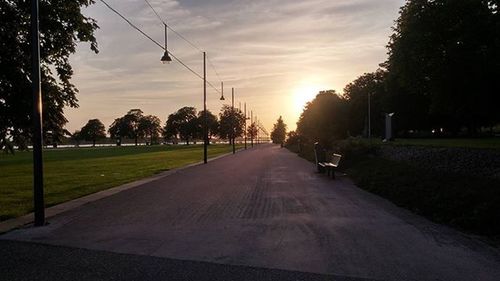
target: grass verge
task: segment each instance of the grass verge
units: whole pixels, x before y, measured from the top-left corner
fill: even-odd
[[[399,138],[394,141],[388,143],[384,143],[379,139],[372,139],[372,143],[375,145],[404,145],[420,146],[443,147],[451,147],[468,148],[491,149],[500,149],[500,136],[495,138],[427,138],[423,139],[415,138],[407,139]],[[368,143],[368,140],[364,140],[365,143]]]
[[[150,146],[62,149],[44,151],[44,180],[45,202],[47,207],[51,206],[106,189],[147,177],[165,171],[202,161],[203,149],[202,145],[192,145],[188,146]],[[26,214],[33,210],[32,156],[31,152],[18,152],[14,155],[6,154],[0,154],[0,221]],[[214,157],[230,152],[232,149],[230,145],[211,145],[208,150],[209,157]]]
[[[386,198],[398,205],[439,223],[450,225],[465,231],[497,238],[500,234],[500,180],[481,178],[433,171],[424,167],[417,167],[407,163],[375,157],[369,157],[352,162],[346,170],[347,174],[353,179],[357,186]]]

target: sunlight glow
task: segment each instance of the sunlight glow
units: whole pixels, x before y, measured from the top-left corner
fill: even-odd
[[[302,84],[295,88],[293,92],[293,107],[296,115],[299,116],[302,112],[306,104],[314,99],[319,92],[320,91],[325,89],[318,85],[308,84]]]

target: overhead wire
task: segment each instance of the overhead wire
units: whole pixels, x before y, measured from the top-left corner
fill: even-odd
[[[104,0],[99,0],[112,11],[119,16],[124,20],[132,27],[159,47],[164,50],[166,50],[164,46],[147,34],[129,20],[119,12],[111,6]],[[196,76],[201,79],[203,80],[203,77],[191,68],[185,63],[169,51],[169,53],[174,59],[191,72]],[[211,87],[217,92],[220,93],[219,90],[208,81],[207,80],[207,84]],[[148,4],[147,0],[145,0]]]
[[[166,22],[159,14],[156,10],[151,4],[148,0],[144,0],[154,13],[161,22],[169,29],[175,34],[178,36],[190,45],[195,49],[200,52],[203,53],[202,49],[198,47],[198,46],[188,39],[174,29],[169,25]],[[219,74],[214,65],[208,56],[207,55],[207,60],[209,64],[215,73],[217,77],[221,82],[222,80]]]

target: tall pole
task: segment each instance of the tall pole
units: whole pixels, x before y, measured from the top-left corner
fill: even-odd
[[[164,30],[165,46],[165,51],[168,51],[168,43],[167,45],[168,41],[167,32],[168,27],[165,21],[164,23]]]
[[[246,151],[247,147],[247,116],[246,101],[244,104],[244,112],[245,124],[244,129],[245,127],[244,132],[244,147]]]
[[[251,111],[251,120],[252,132],[250,138],[251,136],[251,147],[253,147],[254,143],[254,126],[253,115],[253,111]]]
[[[203,127],[204,139],[204,162],[206,165],[207,161],[207,157],[208,137],[208,116],[207,111],[206,90],[206,84],[207,86],[206,79],[206,52],[203,52],[203,77],[204,83],[203,87],[204,103],[204,123]]]
[[[220,100],[224,100],[225,99],[224,96],[224,84],[222,80],[221,82],[221,96]]]
[[[368,138],[371,145],[371,100],[371,95],[372,94],[368,93]]]
[[[256,115],[257,132],[256,140],[257,146],[259,143],[259,134],[260,128],[259,121]]]
[[[232,144],[233,154],[235,154],[235,128],[236,126],[234,122],[235,120],[234,103],[234,88],[232,88]]]
[[[40,70],[39,27],[39,0],[31,0],[31,34],[32,56],[32,77],[33,111],[33,172],[34,194],[34,226],[43,226],[45,222],[43,175],[43,166],[42,145],[43,141],[42,122],[42,107],[41,84]]]

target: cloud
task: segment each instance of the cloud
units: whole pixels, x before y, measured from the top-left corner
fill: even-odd
[[[386,45],[393,23],[404,0],[304,0],[207,0],[203,1],[191,0],[149,0],[161,16],[178,32],[207,52],[209,58],[227,87],[237,87],[237,101],[247,102],[269,130],[278,116],[282,114],[292,130],[299,114],[291,105],[290,99],[298,86],[306,84],[341,91],[346,84],[365,72],[374,71],[386,57]],[[101,52],[97,55],[90,52],[87,45],[81,44],[72,59],[75,72],[74,82],[80,90],[80,109],[68,110],[69,130],[79,129],[90,118],[101,118],[104,123],[109,125],[113,119],[122,115],[129,109],[140,107],[148,114],[158,115],[164,122],[167,115],[185,105],[201,108],[202,96],[201,80],[176,62],[163,66],[159,61],[163,51],[157,46],[137,32],[98,1],[94,5],[85,10],[86,14],[96,19],[101,28],[96,34]],[[143,0],[108,0],[108,2],[157,41],[163,44],[163,25]],[[200,52],[169,30],[169,50],[197,73],[202,74],[202,57]],[[209,87],[209,108],[217,113],[220,105],[217,92]],[[209,64],[207,70],[209,79],[215,87],[219,87],[218,76]]]

